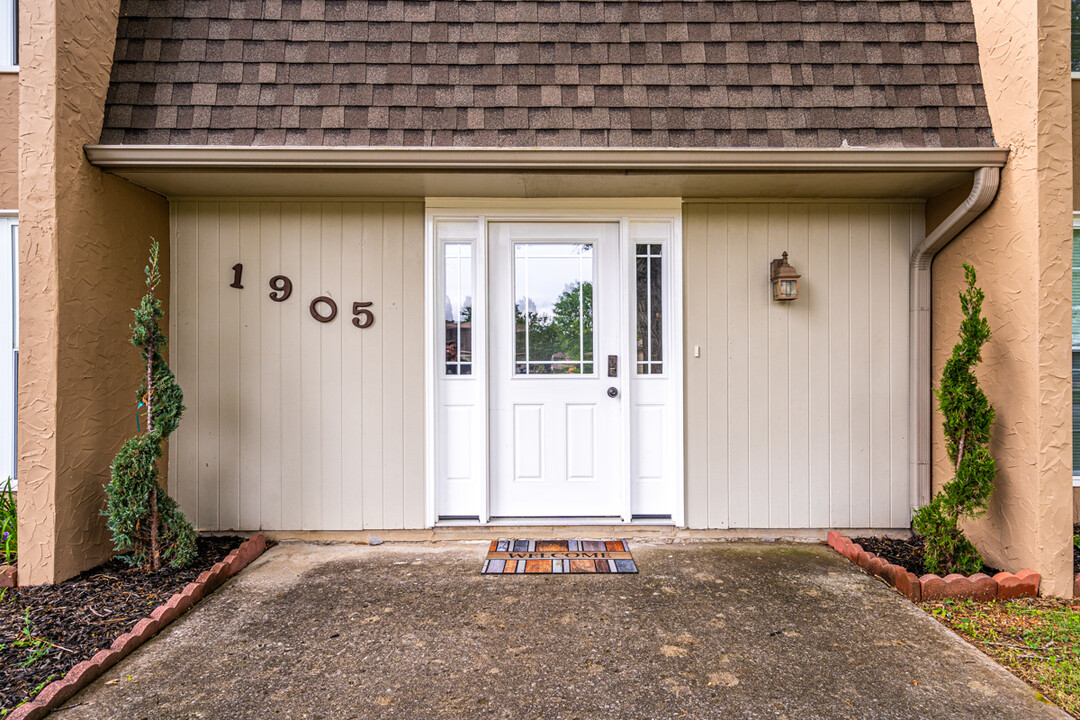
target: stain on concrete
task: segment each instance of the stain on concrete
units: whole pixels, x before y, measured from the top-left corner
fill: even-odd
[[[1035,692],[888,588],[824,547],[801,545],[635,543],[632,548],[641,569],[640,575],[480,576],[486,543],[363,546],[286,543],[275,547],[194,610],[66,704],[63,720],[230,718],[513,718],[517,719],[796,718],[1065,718],[1062,712],[1036,700]]]

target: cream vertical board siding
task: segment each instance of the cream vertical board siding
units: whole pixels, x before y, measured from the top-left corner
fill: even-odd
[[[185,394],[187,412],[171,443],[169,483],[184,510],[200,530],[341,530],[422,527],[424,522],[423,205],[418,202],[177,201],[172,204],[172,299],[170,360]],[[337,318],[323,324],[312,317],[308,304],[321,295],[337,303]],[[284,302],[271,301],[268,281],[279,273],[293,280],[292,295]],[[353,302],[371,301],[376,322],[366,330],[353,326]],[[243,263],[242,289],[230,288],[236,263]]]
[[[688,202],[684,208],[684,254],[687,524],[697,528],[907,527],[910,520],[907,491],[908,276],[908,257],[923,233],[923,205],[896,202]],[[769,261],[785,251],[802,276],[799,300],[789,303],[772,302],[768,277]]]

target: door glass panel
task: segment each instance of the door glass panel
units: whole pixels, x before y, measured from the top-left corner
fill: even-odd
[[[663,372],[662,323],[662,244],[636,244],[637,295],[637,374],[659,374]]]
[[[472,300],[472,243],[448,243],[444,246],[445,290],[445,375],[470,375],[472,369],[471,354]]]
[[[515,350],[515,375],[566,374],[593,375],[593,310],[594,248],[592,243],[514,243]]]

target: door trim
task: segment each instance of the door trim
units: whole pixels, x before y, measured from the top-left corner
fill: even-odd
[[[664,360],[670,386],[665,404],[670,408],[671,435],[666,439],[664,473],[670,479],[664,493],[669,497],[672,526],[685,527],[683,300],[682,233],[682,198],[557,199],[427,198],[425,219],[425,525],[501,524],[490,516],[489,382],[486,358],[488,347],[487,247],[489,222],[617,222],[623,271],[628,275],[619,285],[624,329],[634,328],[631,298],[632,244],[630,228],[633,222],[664,221],[671,223],[669,272],[663,293],[664,301],[670,311]],[[456,512],[440,522],[438,464],[441,442],[438,418],[442,410],[442,378],[438,353],[443,349],[443,305],[442,280],[439,276],[441,243],[437,230],[440,222],[471,224],[474,234],[473,350],[475,374],[471,400],[479,411],[471,435],[471,457],[478,459],[471,469],[475,492],[466,512]],[[624,348],[627,370],[620,375],[620,386],[628,410],[622,413],[623,438],[631,439],[634,332],[626,331]],[[632,516],[632,487],[630,477],[632,442],[622,442],[622,523],[641,522]],[[657,519],[648,517],[645,521],[656,525]]]

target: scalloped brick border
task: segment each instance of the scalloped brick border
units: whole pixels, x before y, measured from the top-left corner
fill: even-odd
[[[9,565],[0,565],[0,589],[7,588],[13,588],[17,586],[17,566]]]
[[[868,552],[838,531],[829,531],[828,536],[828,545],[868,572],[882,578],[904,595],[914,602],[945,599],[1000,600],[1037,596],[1042,575],[1027,568],[1016,573],[1001,572],[992,577],[981,573],[970,576],[951,574],[943,578],[935,574],[926,574],[920,577],[897,565],[891,564],[872,553]],[[1080,586],[1080,573],[1075,582]]]
[[[43,689],[33,701],[18,707],[7,716],[7,720],[37,720],[55,709],[114,665],[263,553],[266,548],[265,535],[257,534],[244,542],[209,570],[200,574],[195,582],[190,583],[145,618],[136,623],[133,629],[117,638],[109,649],[100,651],[89,660],[78,663],[60,680],[54,681]]]

